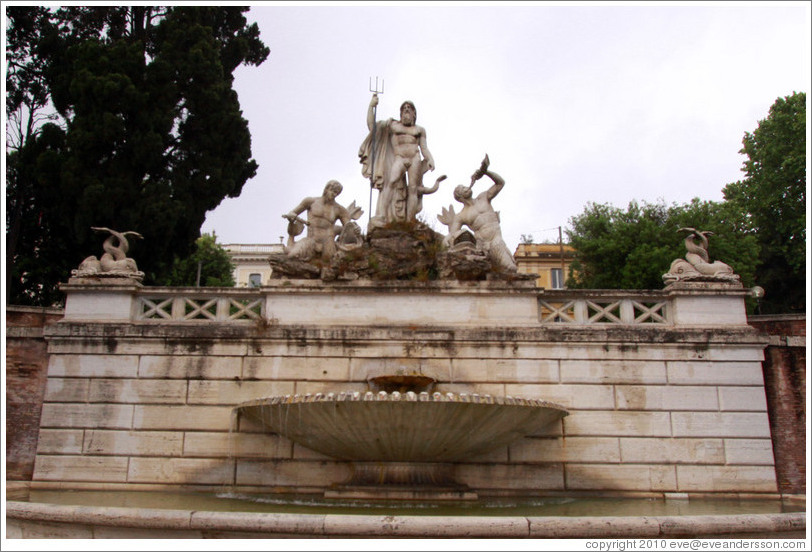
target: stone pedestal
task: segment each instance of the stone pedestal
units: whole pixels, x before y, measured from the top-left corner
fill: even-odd
[[[747,319],[744,300],[751,292],[737,284],[722,282],[710,282],[688,281],[686,282],[675,282],[668,285],[665,290],[672,298],[672,323],[681,326],[710,326],[747,325]]]
[[[143,288],[141,283],[131,278],[123,277],[104,278],[100,277],[74,277],[66,284],[61,285],[60,289],[67,294],[64,320],[102,321],[129,320],[133,317],[135,297],[138,291]]]

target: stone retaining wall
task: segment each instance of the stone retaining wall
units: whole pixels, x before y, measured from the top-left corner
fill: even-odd
[[[740,291],[712,293],[703,304],[701,294],[686,292],[687,301],[679,303],[679,322],[645,325],[540,323],[538,291],[484,286],[446,291],[402,283],[389,307],[401,309],[375,326],[339,324],[337,305],[365,299],[355,288],[344,296],[341,285],[317,299],[309,294],[310,324],[288,323],[267,315],[273,311],[299,317],[289,293],[310,293],[294,285],[267,290],[260,316],[237,321],[137,320],[139,310],[117,300],[107,319],[82,320],[82,313],[94,310],[74,302],[96,300],[88,286],[72,298],[69,290],[66,320],[46,329],[50,363],[33,484],[34,488],[191,489],[318,492],[349,477],[349,467],[284,439],[233,415],[233,406],[262,396],[367,390],[367,378],[400,370],[426,374],[439,380],[436,390],[537,398],[562,404],[572,412],[567,418],[535,435],[457,466],[457,478],[482,494],[754,494],[777,492],[761,365],[766,340],[746,324]],[[463,309],[451,308],[454,324],[440,324],[441,313],[414,312],[412,324],[405,323],[409,301],[425,311],[440,292],[446,305],[466,305],[465,293],[474,293],[485,323],[476,324],[476,311],[462,324]],[[386,316],[388,294],[378,294],[375,306]],[[511,308],[518,314],[515,327],[504,322]],[[140,291],[129,288],[120,291],[137,302]],[[717,309],[719,324],[708,323]],[[128,320],[115,320],[116,313],[125,313]],[[669,297],[671,310],[680,297]],[[346,308],[363,309],[361,302]]]

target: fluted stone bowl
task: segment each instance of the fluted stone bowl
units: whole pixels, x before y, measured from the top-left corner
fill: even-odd
[[[360,462],[455,462],[485,453],[542,430],[547,425],[567,415],[568,411],[562,406],[541,400],[471,394],[395,392],[382,392],[274,396],[250,401],[236,406],[239,415],[258,421],[270,430],[318,452],[337,459]]]

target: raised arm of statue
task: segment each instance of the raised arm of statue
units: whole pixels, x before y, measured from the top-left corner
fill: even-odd
[[[490,201],[501,191],[505,184],[504,179],[499,175],[487,169],[484,174],[491,178],[494,183],[486,192],[488,200]]]
[[[375,123],[375,108],[378,104],[379,100],[377,94],[373,94],[373,95],[368,108],[367,119],[368,130],[373,131]]]

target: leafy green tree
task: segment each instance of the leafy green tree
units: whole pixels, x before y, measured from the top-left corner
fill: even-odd
[[[741,153],[748,157],[743,166],[744,179],[727,185],[723,190],[726,201],[746,215],[745,230],[755,236],[759,244],[760,251],[756,274],[757,283],[767,291],[760,307],[764,313],[801,312],[805,311],[806,264],[806,93],[796,93],[774,101],[767,116],[752,133],[745,133]]]
[[[632,201],[626,210],[606,204],[588,204],[583,213],[571,219],[567,234],[570,245],[577,251],[567,286],[574,288],[613,289],[661,289],[663,285],[662,275],[667,273],[672,261],[685,256],[684,234],[679,233],[679,228],[688,227],[715,232],[709,243],[709,254],[713,260],[720,260],[732,266],[736,273],[740,275],[745,286],[753,286],[753,276],[758,251],[755,237],[741,232],[742,221],[737,213],[722,203],[694,199],[689,204],[669,206],[662,202],[651,204]]]
[[[82,7],[55,8],[19,7],[9,11],[7,56],[14,62],[7,75],[7,113],[14,113],[17,121],[27,121],[25,114],[51,105],[57,120],[37,126],[37,120],[23,124],[16,143],[7,144],[7,300],[14,303],[48,305],[62,300],[57,287],[86,256],[100,253],[101,242],[90,226],[105,226],[122,231],[139,231],[145,238],[132,243],[131,254],[150,283],[166,280],[176,257],[186,257],[198,237],[206,214],[227,197],[238,197],[245,182],[256,174],[257,163],[252,159],[250,134],[233,87],[233,71],[241,64],[260,65],[270,52],[261,41],[256,24],[248,26],[243,14],[249,8],[228,6],[194,7]]]
[[[198,285],[208,287],[233,287],[235,283],[233,276],[234,266],[227,252],[216,241],[216,234],[204,234],[196,240],[194,250],[191,255],[183,259],[176,258],[169,276],[165,284],[169,286],[194,286]]]

